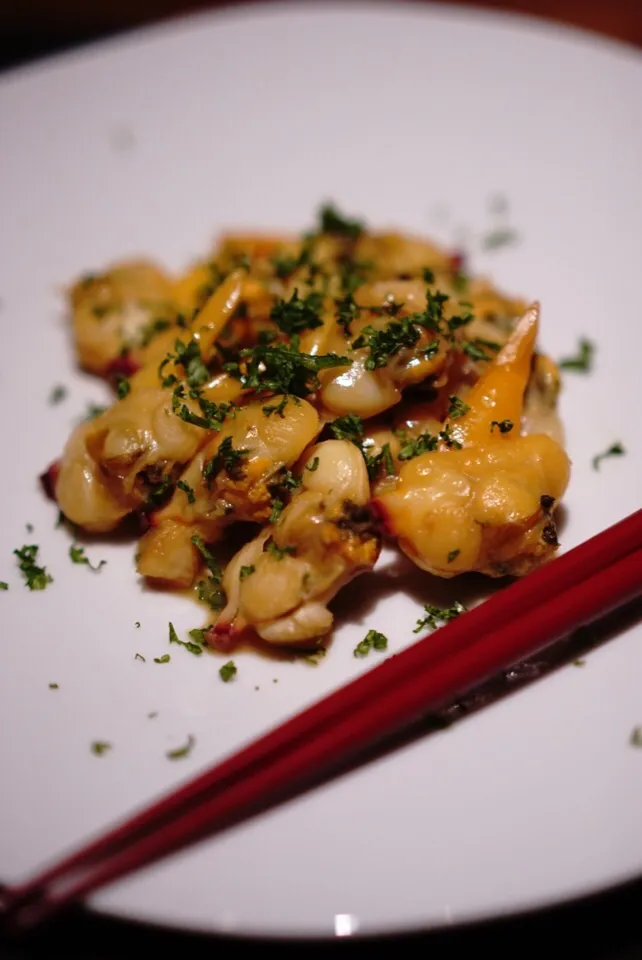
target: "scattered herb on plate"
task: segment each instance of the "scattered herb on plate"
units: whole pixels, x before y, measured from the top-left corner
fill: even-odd
[[[584,373],[588,373],[592,371],[595,352],[595,346],[592,341],[585,338],[581,338],[578,345],[577,353],[573,356],[569,356],[561,359],[558,363],[559,368],[562,370]]]
[[[227,683],[238,673],[237,668],[234,662],[230,660],[219,668],[219,674],[222,680]]]
[[[71,560],[74,564],[85,565],[89,567],[92,571],[96,572],[100,571],[104,565],[108,562],[104,559],[99,561],[97,565],[93,565],[85,555],[85,548],[74,544],[72,544],[69,549],[69,555]]]
[[[166,752],[166,756],[168,759],[175,760],[187,757],[191,752],[196,742],[195,738],[190,734],[187,739],[187,742],[182,746]]]
[[[626,454],[626,450],[621,442],[617,441],[601,453],[592,458],[592,466],[593,470],[598,471],[600,467],[601,462],[605,459],[617,456],[622,456]]]
[[[387,649],[388,643],[388,639],[385,635],[378,631],[371,629],[367,633],[363,640],[358,643],[353,652],[354,657],[361,658],[367,656],[372,649],[379,651]]]
[[[418,619],[413,632],[418,633],[425,629],[429,629],[434,630],[446,623],[456,618],[461,614],[467,611],[465,605],[456,600],[450,608],[441,608],[430,604],[424,605],[425,616]]]
[[[45,567],[41,567],[36,563],[39,550],[38,545],[26,545],[13,551],[18,558],[19,562],[19,567],[25,578],[26,584],[30,590],[44,590],[49,583],[53,582],[53,578],[47,572]]]

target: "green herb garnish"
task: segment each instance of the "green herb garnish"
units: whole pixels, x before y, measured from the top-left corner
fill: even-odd
[[[154,662],[157,663],[162,664],[170,662],[171,656],[170,658],[170,654],[164,654],[164,655],[154,658]]]
[[[403,461],[410,460],[425,453],[436,450],[438,445],[438,437],[426,432],[411,440],[404,444],[398,455],[398,460]]]
[[[450,564],[460,555],[461,551],[458,547],[449,552],[447,556],[447,562]]]
[[[412,318],[405,317],[399,320],[391,320],[384,329],[376,329],[370,325],[366,326],[352,344],[353,349],[368,348],[369,355],[365,362],[365,367],[368,371],[384,367],[389,362],[390,358],[403,349],[413,347],[420,338],[420,334]]]
[[[447,414],[448,418],[452,419],[456,419],[462,416],[470,410],[470,406],[464,402],[458,397],[452,394],[449,398],[449,406]]]
[[[269,519],[269,524],[275,524],[278,520],[284,508],[284,504],[282,500],[275,498],[272,502],[272,508]]]
[[[92,571],[97,572],[108,562],[105,560],[100,560],[95,567],[85,555],[85,548],[83,547],[72,544],[69,549],[69,554],[71,561],[75,564],[87,565]]]
[[[178,636],[173,624],[169,621],[169,642],[170,644],[174,643],[183,646],[191,653],[195,655],[200,655],[203,651],[202,647],[197,643],[189,641],[182,641]]]
[[[62,402],[67,396],[68,392],[66,387],[62,385],[56,385],[51,390],[48,401],[50,405],[56,405]]]
[[[237,668],[234,662],[230,660],[219,669],[219,674],[222,680],[227,683],[238,673]]]
[[[142,327],[140,333],[140,343],[141,347],[145,347],[161,332],[169,328],[171,325],[170,320],[158,318],[151,321]]]
[[[270,318],[274,321],[281,331],[290,336],[301,332],[307,329],[313,329],[323,325],[320,315],[323,304],[323,298],[321,294],[315,291],[311,292],[304,298],[299,298],[297,289],[295,289],[289,301],[277,300],[270,313]]]
[[[144,656],[137,652],[135,655],[134,659],[142,662],[146,662],[146,658]]]
[[[195,744],[195,739],[192,735],[188,735],[187,742],[183,746],[166,752],[166,758],[173,760],[184,758],[189,755]]]
[[[620,441],[614,443],[603,452],[592,458],[592,466],[595,471],[599,470],[600,464],[604,459],[615,456],[621,456],[626,454],[626,450]]]
[[[193,488],[183,480],[179,480],[176,487],[185,493],[189,504],[195,503],[196,497]]]
[[[503,228],[492,231],[482,238],[481,245],[484,250],[493,250],[516,243],[519,238],[518,234],[513,230],[509,228]]]
[[[248,565],[246,566],[242,566],[240,570],[239,578],[242,583],[245,579],[249,576],[255,572],[255,565]]]
[[[287,555],[293,556],[296,555],[296,546],[286,546],[282,548],[277,545],[273,539],[269,539],[266,545],[266,551],[272,555],[278,560],[282,560]]]
[[[86,421],[90,421],[96,418],[101,415],[106,411],[107,407],[103,405],[98,405],[91,402],[87,404],[87,407],[83,419]]]
[[[364,429],[362,418],[355,414],[350,413],[336,419],[328,424],[329,428],[335,439],[342,440],[347,440],[360,447]]]
[[[366,656],[372,648],[379,651],[387,649],[388,643],[387,637],[384,634],[372,629],[368,631],[365,637],[356,647],[353,652],[354,656],[359,658]]]
[[[334,354],[312,355],[299,352],[299,338],[293,335],[291,343],[258,344],[252,348],[242,350],[241,355],[247,362],[247,371],[241,378],[242,385],[248,389],[279,394],[292,394],[299,397],[305,397],[319,387],[318,373],[322,370],[339,366],[350,366],[350,359]]]
[[[336,311],[335,315],[337,324],[343,327],[345,337],[351,336],[351,325],[353,321],[359,318],[361,310],[355,301],[352,292],[348,292],[342,299],[335,300],[335,305]]]
[[[415,634],[425,629],[429,629],[434,630],[445,623],[457,618],[461,614],[467,611],[466,606],[457,600],[450,608],[442,608],[431,605],[424,605],[425,616],[417,620],[417,624],[413,631]]]
[[[357,240],[365,230],[365,225],[362,221],[355,219],[350,219],[345,216],[332,204],[328,203],[323,206],[319,213],[319,226],[320,232],[333,235],[343,236],[353,241]]]
[[[306,465],[306,469],[310,472],[314,472],[318,469],[319,463],[319,457],[315,456],[311,462]]]
[[[112,744],[108,742],[104,741],[94,741],[91,745],[91,750],[94,755],[98,756],[102,756],[112,749]]]
[[[19,549],[14,550],[13,553],[17,556],[19,563],[19,568],[24,575],[26,584],[30,590],[44,590],[49,583],[53,582],[53,578],[48,574],[45,567],[38,566],[36,562],[39,549],[38,545],[25,545]]]
[[[512,421],[508,419],[501,421],[491,421],[490,432],[492,433],[496,426],[501,434],[507,434],[512,430],[514,425]]]
[[[8,591],[9,587],[8,583],[3,581],[0,581],[0,591]]]
[[[125,377],[120,376],[118,379],[116,385],[116,392],[119,399],[124,399],[130,392],[131,388],[129,380]]]
[[[560,360],[558,364],[560,369],[565,370],[584,373],[588,373],[592,370],[595,351],[595,344],[586,338],[581,338],[578,345],[578,349],[576,355],[567,357]]]
[[[50,682],[48,685],[49,689],[59,689],[59,684],[55,682]]]
[[[233,448],[231,436],[226,436],[219,446],[215,455],[204,465],[202,474],[207,486],[211,487],[212,480],[221,470],[225,470],[229,477],[236,481],[242,480],[245,474],[245,467],[244,460],[249,456],[249,448]]]

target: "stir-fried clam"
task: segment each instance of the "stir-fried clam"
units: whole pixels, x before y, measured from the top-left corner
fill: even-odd
[[[175,279],[144,260],[119,264],[100,276],[87,276],[72,287],[70,298],[78,359],[82,366],[118,384],[119,399],[101,415],[76,427],[49,481],[61,509],[71,522],[93,533],[114,530],[130,513],[144,518],[146,528],[137,551],[140,575],[167,587],[190,587],[208,564],[211,572],[209,643],[223,648],[253,633],[269,643],[315,646],[332,630],[332,597],[353,577],[375,565],[384,531],[418,566],[443,578],[473,570],[490,576],[521,575],[547,559],[558,546],[553,512],[568,483],[569,465],[556,408],[560,374],[552,360],[535,350],[539,309],[499,293],[486,279],[466,276],[462,259],[418,238],[391,233],[374,234],[326,206],[316,231],[301,238],[228,234],[215,252]],[[229,529],[241,522],[246,538],[218,577],[216,556],[229,555]]]

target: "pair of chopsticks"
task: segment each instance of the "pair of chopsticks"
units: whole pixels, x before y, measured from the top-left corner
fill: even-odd
[[[482,603],[304,711],[19,887],[5,889],[0,896],[0,914],[5,928],[15,931],[33,928],[62,908],[124,876],[181,849],[199,838],[245,819],[358,756],[375,743],[440,708],[501,671],[530,656],[578,628],[601,617],[642,594],[642,514],[642,509]]]

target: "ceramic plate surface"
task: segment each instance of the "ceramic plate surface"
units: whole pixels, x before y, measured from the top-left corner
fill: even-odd
[[[148,254],[176,270],[198,256],[224,227],[305,228],[326,197],[379,227],[392,225],[468,248],[474,269],[490,274],[504,289],[542,301],[542,346],[555,357],[573,352],[581,335],[598,344],[591,376],[566,375],[561,405],[573,467],[563,538],[565,550],[640,506],[639,370],[642,353],[639,288],[642,223],[642,63],[633,50],[531,21],[409,6],[345,5],[256,7],[170,24],[8,74],[0,81],[2,252],[0,259],[2,445],[0,551],[2,638],[0,645],[0,860],[4,882],[13,882],[373,665],[351,651],[370,626],[389,634],[392,652],[412,641],[414,621],[435,592],[428,579],[384,553],[379,569],[338,605],[340,630],[321,667],[239,653],[234,683],[219,681],[220,660],[173,649],[171,663],[158,666],[152,659],[166,652],[169,619],[182,631],[203,622],[188,599],[144,591],[133,572],[133,544],[100,542],[87,547],[89,558],[108,562],[99,574],[70,563],[68,533],[55,527],[56,509],[40,495],[35,477],[56,455],[88,403],[106,400],[106,387],[75,370],[59,292],[70,279],[125,255]],[[583,669],[570,665],[465,720],[93,897],[98,911],[190,928],[246,934],[304,936],[399,931],[497,915],[573,897],[630,877],[642,870],[642,752],[628,743],[632,729],[642,723],[642,631],[638,625],[587,656]],[[23,585],[11,550],[35,542],[55,583],[34,594]],[[485,253],[480,241],[497,223],[497,197],[509,202],[505,219],[519,242]],[[592,471],[591,458],[617,440],[628,452]],[[197,740],[189,757],[173,762],[165,756],[192,735]],[[56,406],[47,401],[55,384],[66,384],[69,396]],[[114,745],[99,758],[89,748],[98,739]]]

